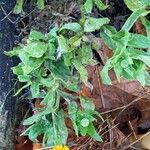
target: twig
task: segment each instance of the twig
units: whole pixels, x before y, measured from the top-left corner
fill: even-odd
[[[115,125],[102,134],[100,135],[103,136],[111,130],[118,126],[119,124],[119,123]]]
[[[148,91],[146,92],[142,95],[139,97],[135,99],[131,102],[128,104],[124,106],[118,107],[114,109],[103,112],[100,114],[105,114],[113,112],[118,110],[123,109],[122,111],[126,110],[125,109],[133,104],[138,101],[146,95],[144,94],[148,94],[150,92]],[[118,117],[120,114],[119,112]]]
[[[134,137],[135,137],[136,140],[137,138],[137,136],[132,125],[131,121],[128,121],[129,126],[132,132]]]
[[[136,140],[126,147],[123,148],[123,150],[125,150],[132,146],[141,140],[145,137],[150,134],[150,131],[148,132],[142,136],[140,138]]]
[[[101,97],[102,105],[104,109],[106,106],[104,100],[102,89],[102,85],[101,87],[102,84],[100,80],[99,69],[97,65],[96,68],[96,73],[98,81],[99,90]]]
[[[52,147],[48,147],[37,149],[38,150],[42,150],[51,149],[55,146],[50,146]]]
[[[110,143],[109,141],[109,146],[110,150],[114,149],[112,148],[113,138],[113,134],[112,130],[111,123],[108,118],[108,114],[106,114],[108,127],[109,137]]]
[[[7,18],[10,22],[14,24],[14,23],[9,17],[9,16],[12,12],[12,10],[7,14],[5,10],[4,10],[2,6],[1,7],[1,8],[5,16],[1,21],[5,20]]]

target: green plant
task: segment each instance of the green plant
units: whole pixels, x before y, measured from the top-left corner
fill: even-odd
[[[136,1],[131,1],[125,0],[127,6],[133,10],[134,10],[130,17],[128,18],[120,31],[116,31],[115,27],[109,26],[104,26],[103,28],[103,32],[99,33],[104,40],[108,47],[112,49],[113,51],[113,55],[106,63],[106,64],[101,72],[102,79],[105,84],[111,84],[111,82],[110,78],[108,74],[108,71],[113,68],[115,72],[117,79],[119,80],[121,76],[129,80],[138,80],[143,86],[148,83],[148,81],[150,77],[148,71],[147,73],[147,68],[150,67],[150,54],[149,47],[150,49],[149,26],[149,21],[143,16],[146,16],[150,11],[145,9],[148,5],[147,6],[147,1]],[[129,32],[131,29],[136,20],[140,18],[143,21],[144,25],[147,30],[147,36]],[[142,8],[139,8],[139,2],[144,3]],[[143,51],[144,48],[147,51]]]
[[[83,8],[82,8],[85,13],[91,13],[94,5],[101,11],[106,9],[107,7],[108,9],[108,6],[104,4],[101,0],[86,0],[83,6]]]
[[[95,18],[84,15],[92,12],[93,4],[100,10],[105,10],[108,6],[97,0],[85,0],[82,9],[82,17],[79,22],[73,22],[60,25],[60,27],[55,27],[48,33],[44,35],[43,33],[32,30],[30,33],[26,44],[22,44],[6,54],[10,56],[16,56],[20,58],[21,62],[17,66],[13,67],[13,73],[17,75],[20,82],[26,83],[16,94],[16,95],[26,88],[30,88],[32,98],[40,98],[42,99],[41,103],[42,107],[38,109],[38,113],[29,118],[24,121],[24,125],[29,125],[30,127],[22,134],[28,135],[30,139],[36,142],[39,135],[43,135],[43,146],[59,145],[66,144],[68,133],[65,121],[66,118],[70,118],[72,122],[76,135],[89,135],[94,139],[98,141],[102,141],[101,136],[97,133],[93,124],[96,119],[95,115],[103,120],[99,113],[95,111],[95,107],[91,100],[87,97],[79,96],[78,94],[75,96],[69,92],[77,93],[81,90],[82,82],[92,90],[92,86],[88,81],[88,74],[85,67],[87,64],[94,65],[97,63],[93,58],[93,54],[92,50],[100,50],[100,45],[96,43],[95,37],[93,33],[95,31],[100,30],[100,35],[108,47],[112,49],[113,53],[112,57],[108,59],[101,72],[102,81],[106,84],[111,84],[111,80],[108,74],[109,70],[113,68],[116,74],[118,81],[122,75],[125,79],[132,80],[138,80],[143,86],[150,83],[150,79],[147,70],[150,65],[149,58],[150,60],[150,23],[145,17],[150,11],[146,9],[149,5],[148,1],[145,0],[142,8],[139,8],[139,2],[124,0],[127,5],[133,12],[129,18],[128,18],[120,31],[116,31],[114,27],[109,25],[109,18]],[[130,32],[135,21],[140,18],[146,30],[147,36]],[[66,110],[62,109],[61,104],[62,98],[67,102]],[[18,1],[20,5],[17,12],[18,14],[22,9],[23,1]],[[39,2],[39,6],[44,6],[43,0]],[[81,103],[76,103],[78,98]]]
[[[16,4],[14,8],[14,13],[17,14],[21,13],[23,9],[24,0],[17,0],[16,3]],[[44,9],[45,3],[44,5],[45,1],[46,0],[37,0],[36,4],[37,4],[38,9]]]
[[[59,27],[54,27],[50,32],[45,35],[39,32],[32,30],[29,36],[25,45],[22,44],[18,47],[11,51],[5,54],[12,56],[18,56],[21,61],[17,66],[13,67],[13,73],[17,75],[20,82],[24,82],[26,83],[16,94],[16,95],[20,93],[24,88],[30,87],[31,94],[32,98],[39,98],[43,99],[41,103],[43,107],[39,111],[38,113],[29,118],[24,121],[24,125],[31,125],[23,134],[28,135],[31,140],[37,141],[37,136],[44,133],[43,141],[43,145],[48,145],[46,146],[55,145],[66,144],[68,134],[67,129],[64,118],[69,117],[72,121],[77,136],[78,134],[85,135],[89,135],[96,140],[102,141],[101,137],[99,136],[94,127],[93,123],[96,119],[94,118],[95,114],[100,117],[102,117],[95,110],[94,104],[89,100],[85,97],[81,97],[79,96],[75,97],[65,91],[65,89],[77,93],[80,91],[80,87],[81,81],[92,90],[92,85],[88,81],[88,74],[85,68],[85,64],[89,64],[93,65],[97,63],[93,58],[92,50],[93,44],[91,41],[89,34],[94,31],[100,29],[103,25],[108,23],[110,19],[104,18],[99,18],[85,17],[81,19],[80,23],[74,22],[65,24]],[[59,107],[62,98],[66,100],[68,108],[68,114],[65,114],[63,109]],[[76,101],[77,97],[81,102],[82,109],[77,105]]]

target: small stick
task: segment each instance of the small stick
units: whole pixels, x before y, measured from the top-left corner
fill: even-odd
[[[128,121],[129,126],[132,132],[134,137],[135,137],[136,140],[137,138],[137,136],[133,127],[131,121]]]
[[[105,104],[102,90],[102,85],[101,87],[102,84],[100,80],[99,71],[99,69],[97,65],[96,68],[96,73],[98,81],[99,89],[99,90],[101,97],[102,105],[104,109],[106,107]]]

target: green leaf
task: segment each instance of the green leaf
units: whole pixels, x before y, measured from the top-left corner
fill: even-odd
[[[37,98],[39,94],[39,83],[35,82],[32,82],[31,86],[30,87],[31,93],[33,98]]]
[[[41,77],[40,82],[42,85],[50,88],[51,86],[52,88],[55,82],[55,80],[48,78],[42,78]]]
[[[142,22],[145,28],[147,33],[147,36],[150,40],[150,21],[145,17],[140,17],[140,19]]]
[[[52,28],[48,34],[49,39],[51,39],[53,37],[57,37],[57,33],[59,30],[59,28],[57,27],[53,27],[55,28]],[[51,36],[52,36],[52,37],[51,38]]]
[[[92,59],[93,58],[93,54],[92,49],[90,45],[87,45],[83,43],[82,46],[82,48],[80,50],[80,57],[81,55],[82,64],[86,65],[89,64],[93,65],[96,64],[96,63],[97,62]]]
[[[143,8],[139,9],[133,12],[130,16],[126,21],[122,28],[124,30],[125,30],[129,31],[132,27],[136,20],[141,16],[146,16],[149,12],[150,14],[150,11],[148,11]]]
[[[28,129],[27,127],[27,132],[25,131],[26,132],[22,135],[28,135],[30,140],[34,142],[39,142],[37,138],[39,138],[37,137],[43,133],[47,132],[47,128],[50,127],[46,124],[48,124],[47,121],[48,120],[41,120],[41,121],[36,123],[32,125],[30,129],[30,126]]]
[[[40,120],[44,114],[45,113],[41,112],[37,114],[35,114],[32,116],[28,118],[23,121],[23,125],[31,125],[36,122],[40,121]]]
[[[103,141],[100,135],[96,132],[95,128],[91,122],[89,126],[88,125],[88,129],[87,133],[95,140],[101,142]]]
[[[52,108],[48,110],[50,111],[48,112],[51,112],[55,103],[56,98],[55,100],[56,92],[52,90],[49,90],[47,94],[41,103],[41,104],[46,105],[48,105],[48,108]]]
[[[9,51],[5,51],[4,54],[10,57],[15,56],[17,56],[19,52],[19,50],[20,52],[22,48],[19,46],[16,47],[12,49],[14,50]]]
[[[21,66],[23,73],[21,74],[26,75],[30,74],[33,70],[35,70],[41,66],[44,60],[42,59],[44,58],[37,58],[39,59],[35,58],[31,58],[31,56],[27,62],[28,63],[24,65],[23,63]]]
[[[75,119],[77,111],[78,111],[78,107],[76,102],[74,101],[70,101],[68,104],[68,114],[74,118]]]
[[[149,40],[146,36],[139,34],[135,34],[131,33],[131,35],[130,39],[128,43],[128,47],[129,46],[136,48],[150,48],[150,38]]]
[[[94,3],[100,11],[104,10],[108,8],[108,5],[106,5],[101,1],[103,0],[93,0],[94,2]]]
[[[121,62],[121,64],[120,64],[122,68],[127,68],[129,65],[127,60],[125,59],[124,58]]]
[[[69,80],[71,73],[70,75],[70,71],[68,67],[66,66],[65,65],[62,59],[59,59],[59,60],[52,62],[53,63],[47,62],[47,67],[49,70],[50,72],[51,70],[52,76],[56,79],[61,80],[63,82],[67,82]]]
[[[126,76],[124,73],[124,76],[125,78],[131,80],[129,79],[134,79],[134,72],[132,71],[134,71],[130,66],[126,68],[124,68],[125,74],[126,72]]]
[[[64,144],[63,145],[67,143],[68,132],[65,122],[64,118],[64,114],[63,110],[60,110],[60,112],[59,110],[55,116],[53,114],[53,125],[55,130],[54,131],[54,135],[55,141],[54,139],[55,145],[60,145]]]
[[[69,67],[70,65],[71,67],[71,61],[73,58],[73,54],[74,56],[73,52],[68,52],[70,53],[67,53],[63,55],[64,63],[65,65]]]
[[[82,64],[80,61],[81,60],[77,60],[77,59],[73,61],[73,64],[76,69],[79,73],[80,75],[80,77],[83,83],[85,83],[88,87],[89,85],[88,78],[88,74],[86,69]]]
[[[70,91],[76,92],[76,93],[80,92],[81,88],[82,87],[78,85],[78,79],[70,79],[73,81],[68,81],[67,83],[63,83],[64,87],[68,89]]]
[[[44,9],[45,5],[44,2],[45,4],[45,0],[37,0],[37,5],[38,9]]]
[[[110,49],[115,50],[116,48],[116,42],[114,42],[114,40],[104,32],[102,31],[101,33],[100,31],[100,35],[103,39],[105,43]]]
[[[96,30],[99,30],[104,24],[108,24],[110,20],[107,18],[96,18],[88,17],[85,22],[84,27],[84,32],[92,32]]]
[[[79,23],[73,22],[71,23],[67,23],[62,26],[59,31],[60,32],[63,30],[68,29],[66,30],[70,30],[76,32],[80,32],[82,29]]]
[[[26,65],[29,63],[29,57],[30,57],[28,53],[23,50],[20,50],[19,53],[19,55],[18,55],[21,61]]]
[[[144,8],[149,5],[150,5],[150,1],[148,0],[124,0],[125,3],[130,10],[135,11],[142,7],[144,7]]]
[[[76,115],[78,114],[76,114],[78,110],[78,107],[76,102],[74,101],[70,101],[68,104],[68,113],[70,118],[71,118],[73,125],[73,127],[77,136],[78,136],[78,127],[76,123],[76,120],[77,116]]]
[[[121,66],[120,67],[120,63],[116,64],[118,65],[115,65],[113,69],[114,69],[115,73],[116,76],[118,81],[120,81],[120,78],[122,74],[122,70],[123,70]]]
[[[149,52],[145,52],[141,50],[132,49],[130,53],[131,53],[131,57],[134,59],[136,59],[140,60],[145,63],[149,68],[150,66],[150,60],[149,62],[150,58],[150,53]]]
[[[41,124],[34,124],[30,130],[29,131],[28,136],[30,140],[34,142],[38,142],[37,138],[39,134],[40,135],[42,133],[42,129],[41,131],[42,126],[39,125]]]
[[[32,42],[30,43],[25,47],[24,48],[25,51],[28,52],[31,57],[39,58],[42,57],[47,50],[48,46],[49,45],[43,42],[39,42],[41,41],[37,42]]]
[[[81,126],[86,127],[90,124],[90,123],[89,119],[85,118],[83,118],[80,122]]]
[[[150,86],[150,74],[146,71],[145,70],[145,75],[146,85]]]
[[[112,38],[114,40],[116,47],[115,52],[116,50],[116,54],[117,52],[120,57],[120,53],[121,55],[122,53],[126,48],[130,37],[130,33],[128,31],[124,30],[120,30],[120,31],[113,35]]]
[[[108,73],[112,66],[111,65],[111,59],[107,60],[107,61],[105,65],[100,73],[103,83],[106,84],[111,85],[112,83]]]
[[[29,35],[29,40],[37,41],[41,40],[45,40],[46,39],[44,34],[38,31],[32,30]]]
[[[86,97],[80,97],[80,102],[83,109],[87,111],[90,110],[95,110],[95,106],[91,99],[90,99]]]
[[[57,37],[58,43],[57,55],[57,59],[60,58],[63,53],[67,53],[69,51],[68,40],[68,39],[61,35]]]
[[[34,70],[38,68],[43,64],[44,60],[44,58],[43,57],[39,58],[34,58],[30,57],[29,60],[28,64],[27,65],[29,66]]]
[[[84,127],[80,125],[80,133],[82,136],[86,136],[88,131],[88,127]]]
[[[20,62],[17,66],[13,67],[12,68],[14,74],[19,75],[23,75],[23,71],[22,68],[23,64],[21,63]]]
[[[29,66],[25,65],[23,67],[22,65],[23,75],[27,75],[33,71],[33,68]]]
[[[30,76],[26,75],[27,76],[23,75],[18,75],[18,78],[20,82],[29,82],[30,80]]]
[[[145,72],[141,72],[136,78],[141,84],[143,87],[146,85],[145,74]]]
[[[60,96],[69,103],[70,103],[70,101],[75,99],[78,98],[78,97],[68,93],[58,90]]]
[[[93,8],[93,0],[86,0],[86,1],[83,6],[83,8],[86,14],[87,13],[91,13]]]
[[[49,42],[48,45],[48,49],[46,55],[46,57],[50,59],[55,60],[56,47],[55,46],[53,43]]]
[[[18,14],[22,12],[23,8],[24,0],[17,0],[17,2],[14,8],[13,12],[16,14]]]
[[[100,32],[100,36],[104,39],[104,41],[109,48],[113,50],[117,49],[116,48],[116,40],[115,42],[112,38],[117,32],[115,28],[111,26],[107,25],[102,27],[103,31]]]
[[[138,59],[145,63],[149,68],[150,66],[150,55],[138,55],[133,57],[136,59]]]
[[[80,47],[83,34],[83,32],[79,32],[79,33],[69,39],[69,45],[70,45],[72,49],[79,47]]]
[[[16,96],[24,89],[25,89],[31,85],[31,81],[30,81],[22,87],[16,92],[14,96]]]

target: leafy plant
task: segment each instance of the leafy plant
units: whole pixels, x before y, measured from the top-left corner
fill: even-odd
[[[30,126],[22,135],[28,135],[31,140],[37,142],[39,135],[43,135],[43,146],[60,145],[66,144],[68,135],[65,119],[70,118],[72,122],[74,130],[77,136],[82,135],[88,135],[98,141],[102,141],[101,137],[95,130],[94,123],[99,116],[103,121],[103,119],[99,113],[95,111],[95,107],[91,100],[87,97],[79,96],[79,92],[81,89],[82,84],[84,84],[92,90],[92,86],[88,80],[88,74],[85,67],[87,64],[94,65],[98,63],[93,58],[93,50],[99,50],[100,45],[95,42],[95,37],[93,33],[96,31],[100,31],[100,35],[106,44],[113,52],[113,56],[107,60],[105,65],[100,73],[103,81],[106,84],[111,84],[111,80],[108,74],[110,69],[114,69],[116,76],[119,81],[121,76],[129,80],[138,80],[143,86],[146,84],[150,84],[150,78],[147,69],[150,65],[150,23],[145,16],[150,12],[147,8],[149,5],[149,0],[142,1],[124,0],[126,4],[133,12],[124,24],[121,30],[117,31],[114,27],[109,25],[109,18],[95,18],[85,14],[91,13],[94,5],[101,11],[106,9],[108,6],[104,4],[99,0],[85,0],[82,9],[84,13],[79,22],[73,22],[67,23],[57,26],[50,30],[50,32],[46,34],[32,30],[29,35],[26,44],[21,44],[13,50],[5,53],[9,56],[16,56],[20,58],[21,62],[16,66],[12,68],[14,74],[18,75],[18,80],[24,83],[24,85],[16,94],[17,96],[23,89],[30,88],[32,98],[38,98],[42,99],[41,104],[42,107],[38,109],[38,112],[24,121],[24,125]],[[141,19],[148,35],[142,35],[131,32],[133,26],[137,19]],[[15,9],[17,13],[21,13],[24,0],[18,0]],[[44,8],[44,0],[37,0],[37,6],[42,9]],[[62,99],[66,101],[67,105],[67,111],[61,108]],[[76,96],[72,95],[71,92],[76,93]],[[81,101],[77,104],[77,99]],[[138,7],[142,4],[142,7]]]
[[[120,31],[116,31],[114,27],[108,26],[103,27],[103,32],[100,33],[108,47],[112,49],[113,51],[113,56],[106,63],[106,64],[101,72],[101,76],[104,83],[107,84],[111,84],[111,80],[108,74],[108,71],[112,68],[114,69],[117,79],[119,80],[121,76],[129,80],[137,80],[143,85],[148,84],[147,79],[150,78],[147,69],[150,65],[149,61],[150,59],[150,54],[149,50],[145,51],[142,50],[145,49],[149,49],[150,41],[150,39],[147,31],[147,36],[129,32],[137,19],[142,18],[143,22],[145,19],[144,15],[145,17],[150,11],[146,10],[147,2],[148,1],[141,1],[136,1],[136,2],[125,0],[127,6],[133,10],[134,10],[130,17],[127,19],[122,28]],[[139,8],[138,6],[140,2],[144,4],[142,8]],[[147,23],[143,24],[145,25],[146,29],[149,28]],[[134,8],[136,9],[132,9],[132,7]]]
[[[94,105],[91,100],[83,97],[74,97],[70,94],[64,91],[67,89],[70,91],[78,93],[80,91],[81,83],[83,83],[87,86],[92,89],[92,85],[88,81],[88,74],[85,65],[89,64],[93,65],[97,63],[93,58],[92,48],[92,44],[87,34],[100,29],[103,25],[108,23],[110,19],[104,18],[98,18],[86,17],[81,20],[80,24],[76,22],[67,23],[59,27],[54,27],[50,32],[45,35],[40,32],[32,30],[27,40],[27,44],[20,44],[20,46],[5,54],[12,56],[16,56],[20,58],[21,62],[16,66],[12,68],[13,73],[17,75],[20,82],[27,83],[20,89],[19,89],[16,95],[20,93],[23,89],[29,87],[30,89],[32,98],[41,98],[43,99],[41,103],[42,107],[38,113],[29,118],[24,121],[24,125],[29,125],[30,127],[22,134],[28,135],[31,140],[36,142],[38,135],[43,134],[43,145],[49,146],[53,145],[57,145],[66,144],[68,135],[67,128],[65,122],[65,118],[68,117],[72,120],[76,135],[90,135],[94,140],[102,141],[101,137],[96,131],[93,122],[96,121],[95,115],[102,117],[95,110]],[[68,104],[68,116],[60,106],[61,100],[62,98],[66,100]],[[76,99],[79,98],[81,102],[82,109],[76,104]]]
[[[137,1],[133,0],[124,0],[125,3],[129,9],[133,11],[138,10],[138,9],[143,7],[144,8],[150,5],[150,1],[148,0],[135,0]]]
[[[108,8],[108,5],[106,5],[100,0],[86,0],[83,6],[83,11],[86,13],[91,13],[94,5],[101,11],[106,10],[104,9]]]
[[[17,14],[21,13],[23,9],[24,0],[17,0],[16,3],[16,4],[14,8],[14,13]],[[37,8],[40,9],[44,9],[45,3],[44,5],[45,1],[46,0],[37,0]]]

